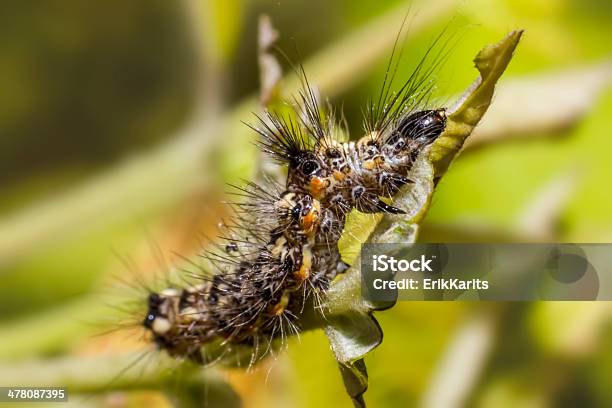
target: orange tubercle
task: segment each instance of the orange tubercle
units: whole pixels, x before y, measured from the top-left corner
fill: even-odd
[[[303,250],[302,259],[302,263],[298,271],[294,272],[294,276],[300,281],[305,281],[310,275],[312,263],[312,253],[310,249],[306,246]]]
[[[306,215],[303,219],[303,226],[305,230],[309,231],[313,228],[313,224],[317,221],[318,217],[316,215],[314,211],[312,211]]]
[[[309,187],[309,191],[312,196],[316,198],[319,198],[327,187],[328,187],[329,183],[329,181],[323,178],[317,177],[313,177],[310,182]]]
[[[272,314],[276,316],[281,316],[285,309],[285,306],[281,303],[277,303],[279,304],[274,305],[272,309]]]
[[[309,277],[310,273],[310,268],[304,265],[302,265],[299,270],[295,273],[295,277],[300,281],[304,281]]]
[[[272,307],[271,311],[275,316],[279,316],[282,315],[286,308],[289,302],[289,294],[286,292],[284,292],[279,302]]]
[[[305,232],[309,234],[313,233],[315,229],[319,223],[320,207],[320,203],[315,199],[313,203],[313,207],[307,215],[302,218],[301,223],[302,228]]]

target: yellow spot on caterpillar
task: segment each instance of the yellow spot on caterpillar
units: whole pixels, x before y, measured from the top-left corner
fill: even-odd
[[[283,313],[287,306],[289,302],[289,294],[286,292],[284,292],[279,302],[273,306],[271,311],[275,316],[279,316]]]
[[[181,317],[187,321],[193,321],[198,320],[200,319],[200,315],[198,311],[193,307],[187,307],[182,310],[181,311]]]
[[[177,289],[171,288],[167,288],[160,292],[160,296],[161,295],[165,297],[175,297],[180,295],[180,293]]]
[[[159,334],[161,335],[166,333],[171,329],[171,325],[168,319],[167,319],[160,317],[156,317],[153,322],[152,326],[152,330],[155,334]]]
[[[282,199],[277,201],[275,205],[279,208],[290,209],[294,207],[296,205],[294,200],[295,196],[295,193],[291,193],[284,195]]]
[[[357,142],[357,146],[361,146],[366,145],[370,142],[375,141],[378,139],[379,134],[377,131],[373,131],[368,134],[367,134],[360,138]]]
[[[302,262],[299,270],[294,274],[296,278],[300,281],[305,281],[310,275],[312,264],[312,252],[310,246],[306,245],[303,249],[302,254]]]
[[[343,181],[346,177],[346,175],[340,171],[336,170],[334,170],[333,177],[338,181]]]
[[[275,244],[271,251],[271,255],[275,258],[279,258],[282,254],[286,247],[286,243],[287,241],[285,237],[281,235],[275,242]]]
[[[376,166],[376,162],[373,160],[366,160],[363,165],[363,168],[370,170],[374,169]]]

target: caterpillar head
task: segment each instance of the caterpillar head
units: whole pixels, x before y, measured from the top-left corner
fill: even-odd
[[[446,127],[446,114],[444,109],[437,109],[435,110],[425,110],[412,113],[399,119],[395,127],[388,137],[384,140],[383,147],[387,154],[396,155],[400,155],[404,152],[412,152],[417,151],[430,144],[439,137]]]
[[[327,180],[329,171],[321,159],[314,152],[308,151],[301,152],[292,159],[288,171],[288,185],[300,190],[304,191],[315,198],[320,198],[329,186],[329,180]]]

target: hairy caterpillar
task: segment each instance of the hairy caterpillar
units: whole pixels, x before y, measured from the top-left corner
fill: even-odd
[[[331,280],[349,266],[341,260],[338,245],[347,214],[354,209],[362,212],[402,214],[404,210],[386,203],[401,187],[412,182],[407,175],[419,153],[442,133],[446,125],[445,109],[424,109],[432,85],[427,80],[437,62],[424,69],[426,56],[396,94],[389,91],[394,77],[386,78],[378,101],[370,104],[365,123],[366,135],[354,143],[334,136],[339,133],[333,114],[323,113],[302,69],[300,73],[303,88],[296,100],[295,119],[268,111],[260,117],[257,125],[249,125],[260,135],[259,148],[288,170],[284,186],[272,184],[264,186],[252,183],[241,189],[242,200],[234,204],[235,220],[225,228],[224,242],[205,255],[215,269],[199,276],[202,283],[178,289],[171,288],[149,295],[147,313],[143,323],[154,343],[174,357],[187,358],[201,364],[209,362],[202,349],[216,341],[224,345],[242,344],[253,347],[253,359],[260,354],[260,347],[299,329],[299,316],[308,300],[317,300],[324,296]]]
[[[202,277],[202,284],[180,289],[167,289],[159,293],[150,293],[148,301],[148,312],[144,324],[151,332],[156,345],[177,357],[187,357],[199,363],[206,362],[199,349],[203,345],[220,338],[234,344],[247,344],[259,348],[260,340],[284,336],[288,330],[297,330],[294,323],[297,312],[314,286],[316,279],[310,274],[317,262],[312,259],[320,217],[320,205],[308,195],[290,192],[278,193],[269,193],[260,186],[251,183],[242,190],[248,201],[238,204],[234,224],[226,228],[228,235],[225,245],[220,245],[218,251],[210,251],[206,255],[218,273]],[[245,213],[254,214],[258,214],[245,219]]]

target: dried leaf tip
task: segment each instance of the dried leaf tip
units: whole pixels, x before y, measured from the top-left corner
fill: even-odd
[[[430,152],[429,159],[435,168],[435,179],[438,180],[444,173],[467,139],[486,112],[492,100],[497,82],[506,69],[521,38],[524,30],[520,29],[511,32],[499,42],[483,47],[473,60],[480,74],[474,83],[470,85],[455,108],[452,109],[447,118],[447,127],[440,137],[433,144]]]

